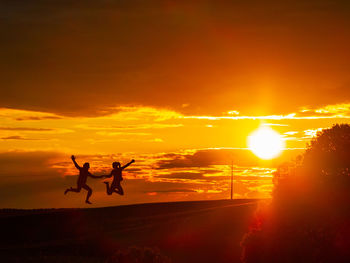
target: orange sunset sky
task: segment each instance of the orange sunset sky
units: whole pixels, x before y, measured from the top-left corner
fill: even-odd
[[[261,1],[112,1],[82,1],[4,0],[0,4],[0,208],[84,207],[85,191],[63,195],[65,188],[75,185],[78,173],[70,159],[71,154],[76,154],[78,163],[90,162],[92,174],[109,174],[112,161],[127,162],[132,159],[137,160],[125,171],[123,183],[126,196],[107,196],[102,179],[89,179],[88,183],[94,191],[91,200],[94,206],[117,205],[135,203],[229,198],[229,181],[232,161],[234,165],[234,198],[270,198],[272,187],[272,173],[281,162],[293,160],[301,152],[317,131],[337,123],[350,123],[350,1],[327,0]],[[247,137],[260,126],[269,126],[280,134],[286,142],[286,148],[279,157],[270,160],[261,160],[248,149]]]

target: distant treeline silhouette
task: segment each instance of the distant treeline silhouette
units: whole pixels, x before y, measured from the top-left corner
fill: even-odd
[[[322,130],[312,139],[303,155],[299,156],[292,162],[286,163],[279,167],[274,176],[274,188],[272,202],[257,211],[255,220],[250,230],[243,239],[242,244],[243,250],[242,259],[244,263],[281,262],[285,263],[304,262],[324,262],[341,263],[350,262],[350,124],[336,124],[332,128]]]

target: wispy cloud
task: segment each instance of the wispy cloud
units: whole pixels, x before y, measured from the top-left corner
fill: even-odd
[[[340,103],[342,104],[337,104],[327,105],[318,108],[302,107],[299,112],[300,115],[314,115],[317,117],[322,117],[327,118],[325,117],[334,118],[349,118],[350,116],[350,103]]]
[[[151,123],[149,124],[137,124],[129,125],[131,124],[116,126],[107,126],[109,125],[102,126],[84,125],[84,124],[74,126],[77,128],[91,130],[109,130],[116,131],[135,130],[139,130],[158,129],[175,128],[185,126],[182,124],[175,124],[155,123]]]
[[[45,139],[33,138],[29,138],[15,135],[13,136],[2,137],[1,140],[22,140],[26,141],[39,140],[47,140]]]
[[[7,118],[12,119],[18,121],[30,121],[51,120],[58,120],[64,118],[60,116],[52,113],[48,113],[44,112],[27,110],[14,109],[4,108],[0,108],[0,117],[3,118]]]
[[[113,113],[107,116],[117,119],[128,120],[138,120],[142,118],[143,120],[147,120],[150,118],[155,121],[158,122],[164,121],[166,120],[180,118],[181,114],[175,111],[162,108],[158,108],[139,106],[122,106],[120,107],[110,108],[111,112],[116,111],[116,113]]]
[[[325,119],[350,119],[350,103],[345,103],[341,104],[327,105],[320,108],[315,108],[301,107],[299,111],[292,113],[282,115],[264,115],[260,116],[242,115],[237,111],[228,112],[229,115],[236,115],[234,116],[182,116],[182,118],[187,119],[196,119],[219,120],[280,120],[302,120]],[[269,124],[272,125],[279,125],[277,124]]]
[[[35,131],[33,132],[42,131],[52,131],[55,129],[47,128],[40,128],[24,127],[0,127],[0,130],[13,131]]]

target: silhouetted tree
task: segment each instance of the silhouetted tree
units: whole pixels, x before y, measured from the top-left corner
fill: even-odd
[[[274,191],[271,203],[264,208],[257,211],[256,219],[249,232],[242,241],[243,251],[243,261],[247,263],[272,262],[350,262],[350,158],[350,126],[346,124],[336,125],[331,128],[320,131],[317,135],[308,145],[306,151],[293,162],[286,163],[279,167],[274,176]]]
[[[303,168],[309,170],[310,172],[325,176],[349,176],[350,172],[350,125],[346,124],[336,124],[330,129],[325,129],[319,132],[315,138],[310,142],[304,155],[304,159],[302,164]]]

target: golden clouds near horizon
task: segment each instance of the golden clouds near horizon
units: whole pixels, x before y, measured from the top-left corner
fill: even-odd
[[[8,194],[0,206],[5,207],[31,207],[42,194],[47,194],[48,206],[75,206],[81,203],[78,195],[73,203],[70,199],[57,201],[57,196],[62,194],[61,188],[69,187],[76,181],[76,171],[69,158],[72,153],[77,155],[79,163],[89,161],[91,165],[91,172],[98,174],[110,172],[112,161],[128,162],[132,158],[136,160],[136,164],[126,171],[124,185],[128,192],[128,199],[118,200],[119,204],[145,202],[208,199],[220,199],[229,197],[229,182],[231,171],[230,162],[234,160],[235,188],[234,198],[269,198],[272,188],[272,173],[280,163],[289,160],[302,152],[306,144],[318,130],[329,127],[336,123],[348,122],[350,115],[347,104],[325,106],[321,108],[305,108],[283,116],[277,113],[273,116],[251,116],[237,111],[229,115],[211,116],[192,116],[169,109],[139,106],[110,108],[100,116],[68,116],[45,112],[1,108],[0,113],[0,163],[2,164],[0,189]],[[246,145],[247,136],[260,126],[265,130],[273,129],[286,144],[285,151],[272,160],[265,161],[267,155],[256,156]],[[96,194],[96,205],[112,205],[115,199],[106,199],[104,184],[98,181],[90,180],[91,186]],[[6,190],[11,185],[19,185],[29,191],[21,193],[21,202],[14,203],[11,191]],[[34,193],[33,190],[45,185],[52,188],[49,193]],[[273,144],[259,135],[260,142],[266,143],[270,149]]]
[[[173,110],[140,106],[135,106],[108,108],[104,114],[97,116],[66,116],[36,111],[0,108],[0,115],[1,122],[0,129],[0,152],[5,152],[10,150],[31,151],[50,151],[58,149],[66,153],[87,154],[125,152],[143,153],[150,152],[167,152],[188,149],[219,148],[247,148],[246,139],[253,130],[263,123],[274,128],[277,132],[283,135],[287,148],[296,149],[304,148],[308,140],[320,129],[329,127],[336,123],[348,122],[350,115],[349,104],[338,104],[336,105],[326,105],[321,108],[303,108],[299,111],[285,115],[263,116],[255,116],[245,115],[237,111],[234,116],[230,115],[212,116],[189,116]]]

